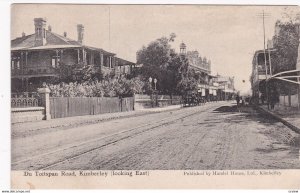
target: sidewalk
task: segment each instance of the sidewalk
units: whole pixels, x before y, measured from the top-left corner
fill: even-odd
[[[280,121],[284,124],[289,127],[293,130],[298,133],[300,133],[300,111],[295,107],[289,107],[281,105],[276,105],[274,109],[275,110],[268,110],[268,109],[267,105],[260,105],[258,108],[269,114]]]
[[[150,108],[140,109],[136,111],[145,112],[160,112],[179,109],[183,106],[181,105],[171,105],[170,106],[162,107],[154,108]]]
[[[94,115],[79,116],[62,118],[47,120],[49,121],[38,121],[32,122],[18,123],[12,124],[12,134],[17,133],[24,131],[28,132],[29,131],[33,131],[38,130],[55,128],[62,127],[69,127],[82,125],[87,124],[93,124],[98,123],[104,121],[122,118],[132,117],[139,116],[152,113],[156,113],[166,111],[178,109],[182,108],[181,107],[181,105],[174,105],[170,106],[158,108],[154,108],[144,109],[134,111],[124,112],[110,113]]]

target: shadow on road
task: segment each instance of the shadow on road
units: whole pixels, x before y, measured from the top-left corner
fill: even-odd
[[[257,110],[252,106],[241,106],[237,107],[237,105],[233,105],[229,106],[222,106],[214,110],[213,113],[231,114],[232,116],[227,117],[226,121],[227,121],[233,124],[246,124],[250,122],[254,121],[265,126],[266,129],[259,131],[260,133],[265,135],[267,136],[271,136],[277,138],[277,132],[283,132],[285,126],[283,124],[279,124],[277,123],[281,123],[275,119],[267,114],[265,113],[260,112]],[[285,134],[287,135],[284,140],[280,139],[283,143],[287,144],[294,147],[299,147],[300,143],[300,136],[296,135],[295,137],[289,136],[289,134]]]
[[[271,124],[278,123],[278,121],[271,117],[267,114],[264,114],[259,112],[252,106],[242,106],[233,105],[229,106],[222,106],[214,110],[213,113],[233,114],[236,114],[236,116],[231,117],[232,121],[236,119],[241,120],[242,117],[244,121],[247,121],[247,119],[269,125]]]

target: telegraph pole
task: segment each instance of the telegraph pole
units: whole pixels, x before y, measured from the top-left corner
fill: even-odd
[[[108,8],[108,21],[109,19],[108,23],[109,27],[108,25],[109,35],[109,51],[111,51],[111,40],[110,42],[111,38],[111,33],[110,35],[111,31],[110,27],[111,29],[111,25],[110,10],[110,5]]]
[[[298,31],[298,38],[300,42],[300,14],[297,14],[297,18],[296,22]],[[300,70],[300,55],[299,57],[300,49],[300,45],[298,45],[298,54],[297,59],[296,70]],[[297,92],[298,96],[298,112],[300,109],[300,84],[299,83],[297,91],[298,93]],[[297,78],[297,82],[300,83],[300,78],[298,76]],[[300,72],[296,73],[300,76]]]
[[[265,40],[265,18],[264,9],[263,11],[262,17],[263,21],[263,28],[264,44],[264,60],[265,66],[266,78],[265,82],[266,92],[266,96],[268,104],[268,110],[269,108],[269,95],[268,91],[267,78],[267,62],[266,55]]]
[[[268,106],[268,110],[269,108],[269,96],[267,82],[268,75],[267,60],[266,52],[265,39],[265,18],[270,16],[270,14],[266,14],[264,11],[264,9],[262,13],[263,14],[259,14],[258,17],[261,17],[263,22],[263,33],[264,49],[264,57],[265,71],[266,75],[265,80],[265,87],[266,87],[265,89]],[[269,59],[270,61],[270,58]]]

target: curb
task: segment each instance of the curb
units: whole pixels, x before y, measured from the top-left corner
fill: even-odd
[[[167,112],[169,111],[182,109],[182,106],[177,106],[179,107],[169,108],[162,108],[164,107],[160,108],[156,108],[142,109],[136,110],[140,112],[156,113],[163,112]]]
[[[74,127],[83,125],[87,125],[96,124],[102,122],[104,122],[117,119],[121,119],[125,118],[136,117],[148,114],[151,114],[151,112],[141,112],[134,114],[130,115],[120,116],[116,116],[104,118],[97,118],[91,119],[72,122],[68,122],[59,124],[55,124],[51,125],[52,124],[42,127],[41,127],[37,129],[29,130],[25,130],[28,131],[33,131],[42,130],[59,128]],[[15,123],[18,124],[23,124],[21,123]],[[33,123],[35,122],[30,122]],[[13,128],[13,123],[12,126]],[[89,116],[88,114],[87,116]]]
[[[258,106],[255,106],[255,108],[263,113],[270,115],[272,117],[277,120],[281,122],[295,132],[299,134],[300,134],[300,128],[296,126],[285,120],[279,116],[273,113]]]

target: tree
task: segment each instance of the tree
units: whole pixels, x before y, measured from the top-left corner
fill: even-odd
[[[171,47],[170,42],[173,42],[176,36],[173,32],[168,39],[167,37],[162,37],[156,40],[149,43],[147,47],[143,46],[137,53],[137,64],[143,64],[141,69],[141,73],[145,82],[148,82],[148,77],[156,78],[158,81],[157,86],[162,92],[169,93],[171,92],[170,86],[172,86],[172,78],[174,70],[169,67],[172,62],[171,60],[175,55],[174,51]]]
[[[197,75],[194,70],[189,68],[189,64],[188,61],[184,56],[181,60],[182,63],[180,67],[180,76],[181,74],[180,80],[177,85],[177,91],[181,94],[182,94],[190,90],[194,90],[197,89],[197,86],[200,80],[201,79],[196,79],[201,77],[197,77]]]
[[[193,88],[197,81],[194,77],[195,74],[189,72],[188,67],[188,60],[183,56],[179,56],[171,47],[170,42],[174,41],[177,35],[173,33],[168,37],[162,37],[156,40],[149,43],[148,46],[143,46],[137,53],[137,63],[143,65],[140,71],[142,75],[145,82],[148,82],[148,77],[156,78],[158,81],[157,87],[162,93],[169,94],[179,94],[187,88]],[[147,90],[151,89],[150,88],[149,84],[145,84]]]
[[[275,51],[274,57],[272,59],[272,68],[273,74],[280,72],[297,69],[296,68],[297,59],[298,55],[299,35],[298,24],[297,26],[290,17],[287,22],[277,21],[275,25],[277,30],[277,32],[273,38],[274,45]],[[278,89],[281,94],[286,94],[295,93],[297,86],[294,84],[286,83],[288,82],[277,81],[273,80],[271,84]]]

